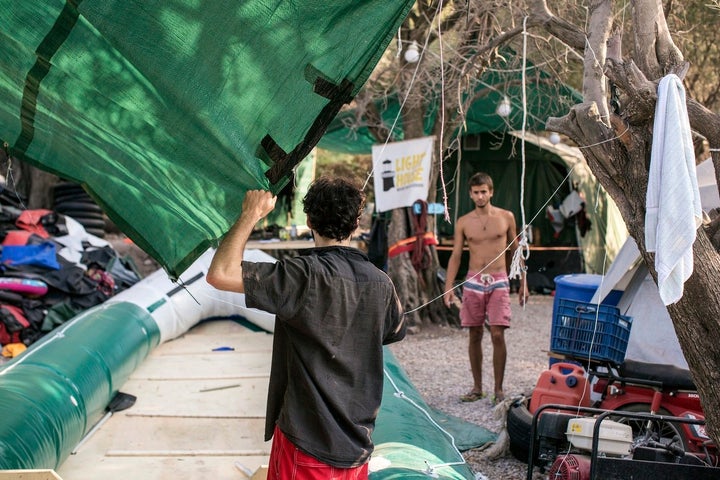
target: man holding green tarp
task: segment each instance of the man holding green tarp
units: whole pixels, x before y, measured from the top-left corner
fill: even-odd
[[[218,248],[207,274],[207,282],[219,289],[245,293],[247,306],[276,314],[273,351],[266,419],[265,440],[273,439],[267,479],[368,479],[368,459],[374,448],[372,435],[382,398],[383,382],[383,345],[400,340],[406,335],[399,299],[388,276],[372,264],[364,253],[349,246],[350,237],[357,228],[365,200],[363,191],[348,180],[323,177],[313,183],[303,201],[308,225],[313,233],[316,248],[299,257],[281,260],[276,263],[259,263],[242,261],[245,246],[254,226],[274,209],[275,197],[268,191],[252,190],[246,194],[241,215]]]

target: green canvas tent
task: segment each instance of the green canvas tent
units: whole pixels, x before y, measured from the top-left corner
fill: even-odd
[[[528,132],[524,135],[524,159],[522,153],[523,136],[519,131],[504,135],[482,134],[465,144],[459,166],[457,153],[447,160],[445,171],[452,175],[444,180],[450,187],[448,198],[451,223],[439,219],[438,228],[440,236],[452,238],[456,218],[474,208],[468,194],[468,179],[474,172],[483,171],[491,175],[494,185],[493,204],[513,211],[518,225],[524,223],[530,227],[533,241],[527,265],[530,272],[541,273],[551,281],[556,275],[566,273],[604,273],[627,238],[627,231],[618,208],[593,175],[578,148],[562,144],[553,144],[544,137]],[[586,230],[579,228],[578,220],[573,217],[566,219],[561,229],[557,232],[547,214],[547,207],[556,208],[576,189],[585,204],[584,213],[591,226]],[[438,188],[437,199],[442,203],[442,190]],[[520,204],[522,187],[524,213]]]
[[[404,19],[414,1],[363,0],[306,1],[260,0],[197,2],[190,0],[37,0],[33,2],[0,0],[4,13],[0,59],[0,136],[10,155],[83,185],[114,222],[174,277],[221,237],[239,214],[246,190],[268,188],[276,193],[283,188],[294,166],[309,154],[341,107],[355,97]]]

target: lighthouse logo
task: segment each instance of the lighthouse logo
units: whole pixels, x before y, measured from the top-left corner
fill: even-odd
[[[380,212],[412,205],[418,199],[427,200],[434,137],[424,137],[417,139],[380,145],[374,145],[372,149],[374,172],[374,181],[376,200],[376,211]]]
[[[392,160],[388,159],[382,161],[383,169],[381,173],[382,181],[382,191],[386,192],[393,188],[395,184],[394,185],[395,171],[392,165]]]

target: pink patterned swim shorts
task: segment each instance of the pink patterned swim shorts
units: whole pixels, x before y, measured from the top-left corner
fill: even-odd
[[[461,327],[476,327],[484,325],[486,318],[491,326],[500,326],[509,327],[511,317],[509,280],[506,274],[502,273],[487,274],[483,273],[468,272],[466,283],[463,284],[462,307],[460,313]]]

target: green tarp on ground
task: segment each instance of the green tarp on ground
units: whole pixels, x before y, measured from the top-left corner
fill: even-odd
[[[427,405],[389,349],[385,347],[384,352],[385,378],[382,404],[379,412],[373,437],[375,448],[371,461],[371,480],[438,478],[443,479],[474,479],[474,474],[459,452],[484,446],[496,440],[496,434],[482,427],[433,409]]]
[[[196,0],[36,0],[32,1],[0,0],[4,15],[0,53],[0,139],[8,144],[11,155],[84,185],[115,223],[175,277],[224,233],[239,214],[245,191],[266,187],[276,192],[283,187],[293,166],[309,153],[340,108],[358,93],[414,1],[356,0],[256,0],[200,2]]]

